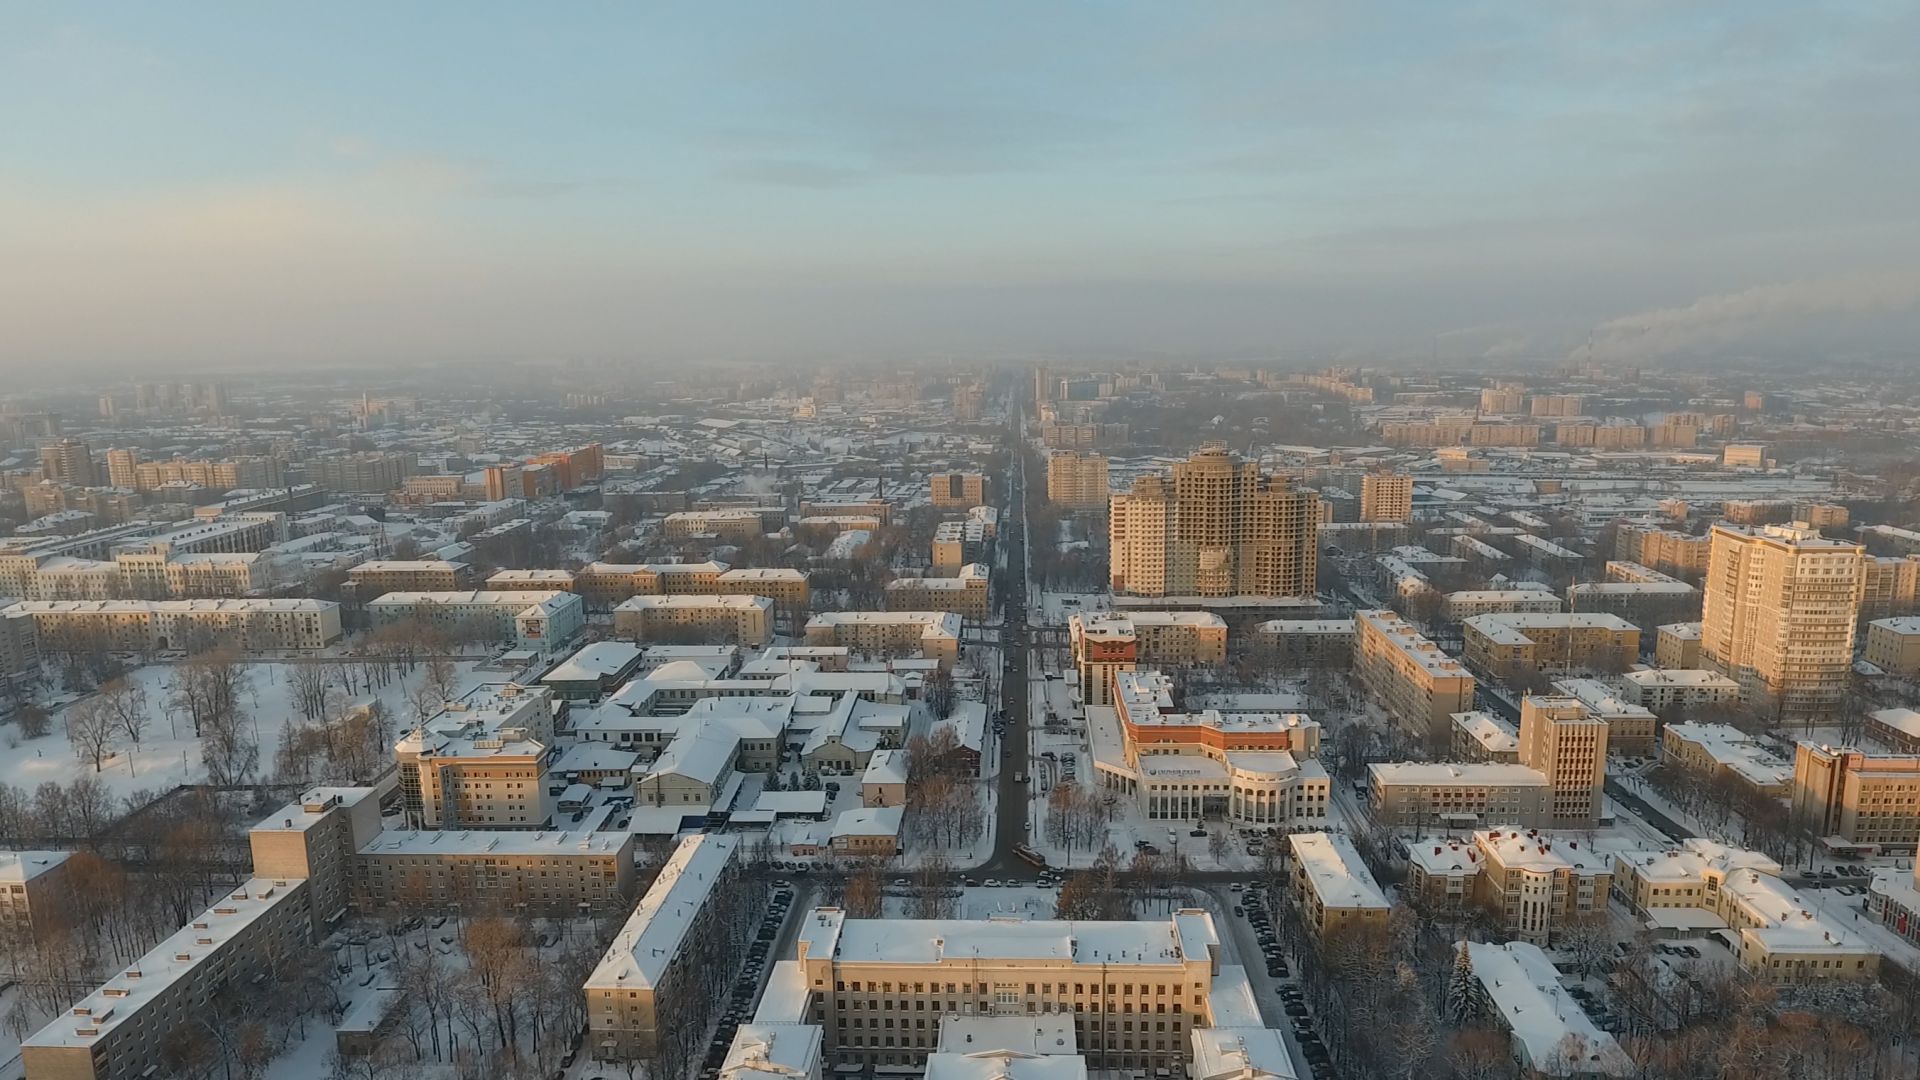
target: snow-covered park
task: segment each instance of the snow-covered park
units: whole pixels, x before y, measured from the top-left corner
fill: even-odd
[[[0,727],[6,746],[0,757],[0,782],[30,793],[44,783],[68,784],[83,776],[95,776],[117,800],[139,791],[157,791],[208,780],[201,738],[196,736],[188,710],[178,699],[184,664],[154,664],[134,669],[125,676],[126,693],[137,698],[145,717],[137,743],[123,728],[107,738],[97,770],[86,740],[69,737],[70,720],[100,691],[68,701],[52,709],[46,734],[27,738],[17,724]],[[254,779],[267,781],[271,776],[286,720],[304,718],[297,696],[296,663],[262,662],[241,665],[237,698],[242,730],[259,747]],[[335,708],[378,700],[397,724],[413,716],[413,701],[429,677],[426,665],[418,665],[410,672],[396,673],[388,684],[369,687],[356,678],[351,692],[346,688],[344,672],[331,672]],[[452,697],[488,681],[504,681],[513,673],[481,669],[472,661],[453,663]]]

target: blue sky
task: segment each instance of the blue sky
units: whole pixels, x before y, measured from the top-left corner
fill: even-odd
[[[17,362],[234,364],[572,355],[676,358],[1071,354],[1395,357],[1560,355],[1594,329],[1621,354],[1684,355],[1815,333],[1863,346],[1915,305],[1920,81],[1909,52],[1920,31],[1914,4],[1626,4],[794,4],[575,5],[7,4],[0,20],[0,288],[17,310],[0,324],[0,354]]]

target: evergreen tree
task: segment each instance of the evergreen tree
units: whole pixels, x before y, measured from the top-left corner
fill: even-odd
[[[1467,941],[1463,940],[1459,943],[1456,959],[1447,989],[1447,1002],[1448,1016],[1454,1023],[1464,1025],[1474,1019],[1480,1008],[1480,989],[1474,973]]]

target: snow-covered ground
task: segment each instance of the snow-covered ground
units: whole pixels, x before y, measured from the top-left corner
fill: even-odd
[[[153,664],[133,670],[127,678],[146,692],[149,718],[139,747],[119,746],[102,762],[98,777],[117,799],[142,790],[161,790],[205,780],[199,742],[187,717],[167,705],[179,665]],[[38,739],[21,739],[16,727],[0,729],[8,744],[0,757],[0,782],[31,792],[45,782],[67,784],[84,775],[95,775],[91,762],[77,756],[67,736],[64,720],[69,703],[52,714],[49,734]],[[289,675],[293,665],[274,662],[248,664],[249,689],[241,699],[259,746],[259,776],[270,774],[284,719],[299,716]],[[425,679],[424,665],[388,685],[354,696],[379,698],[399,723],[411,715],[408,696]],[[472,661],[457,662],[460,693],[486,682],[505,681],[512,673],[481,669]]]

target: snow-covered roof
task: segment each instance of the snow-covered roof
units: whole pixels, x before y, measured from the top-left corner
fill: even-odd
[[[617,853],[631,841],[631,834],[625,833],[566,831],[514,831],[508,830],[474,831],[435,830],[399,831],[387,830],[378,834],[373,841],[361,849],[360,854],[370,856],[437,855],[471,855],[585,857]]]
[[[646,774],[650,777],[672,774],[689,778],[705,784],[714,784],[737,756],[740,740],[736,734],[719,728],[698,727],[682,730],[648,768]]]
[[[583,987],[588,990],[649,988],[656,984],[681,948],[693,922],[740,845],[736,838],[702,833],[681,840]]]
[[[602,641],[587,645],[548,672],[540,681],[544,683],[593,681],[607,676],[616,675],[638,661],[642,654],[640,647],[625,642]]]
[[[1349,839],[1342,834],[1322,833],[1292,834],[1289,838],[1294,855],[1314,892],[1324,907],[1332,909],[1386,909],[1391,906]]]
[[[939,1053],[964,1054],[1000,1050],[1036,1055],[1073,1055],[1078,1052],[1074,1012],[1049,1012],[1037,1014],[1012,1016],[983,1016],[948,1014],[940,1018],[937,1048]]]
[[[14,852],[0,852],[0,883],[21,884],[31,881],[65,863],[71,856],[71,852],[59,851],[18,851]]]
[[[752,809],[780,815],[824,814],[827,804],[827,793],[823,790],[796,790],[762,791],[757,797]]]
[[[927,1056],[923,1075],[926,1080],[1086,1080],[1088,1073],[1085,1058],[1079,1055],[1034,1055],[1001,1050],[967,1053],[934,1053]]]
[[[1294,1080],[1298,1075],[1279,1031],[1261,1026],[1221,1027],[1195,1027],[1190,1033],[1193,1060],[1187,1074],[1194,1080]]]
[[[848,919],[840,908],[820,907],[806,914],[797,938],[809,958],[832,956],[840,961],[927,964],[978,959],[1058,960],[1091,965],[1175,965],[1210,962],[1219,942],[1210,913],[1188,908],[1165,920],[1093,921],[1030,920],[1010,915],[982,920]]]
[[[862,784],[904,784],[907,780],[907,755],[903,749],[882,748],[874,751],[862,775]]]
[[[756,1023],[742,1024],[737,1030],[718,1075],[728,1080],[805,1080],[821,1074],[822,1030],[818,1025],[801,1023]]]
[[[831,833],[831,837],[863,837],[898,836],[903,821],[904,807],[898,805],[885,807],[858,807],[841,812],[836,818]]]
[[[163,998],[171,987],[195,973],[268,913],[303,896],[305,880],[279,881],[255,877],[224,895],[213,906],[75,1004],[22,1043],[22,1047],[90,1047],[145,1008]]]
[[[1579,1003],[1562,989],[1556,969],[1538,946],[1518,941],[1503,944],[1471,942],[1466,945],[1473,970],[1493,1008],[1528,1064],[1544,1076],[1630,1075],[1636,1066],[1610,1034],[1598,1028]]]

